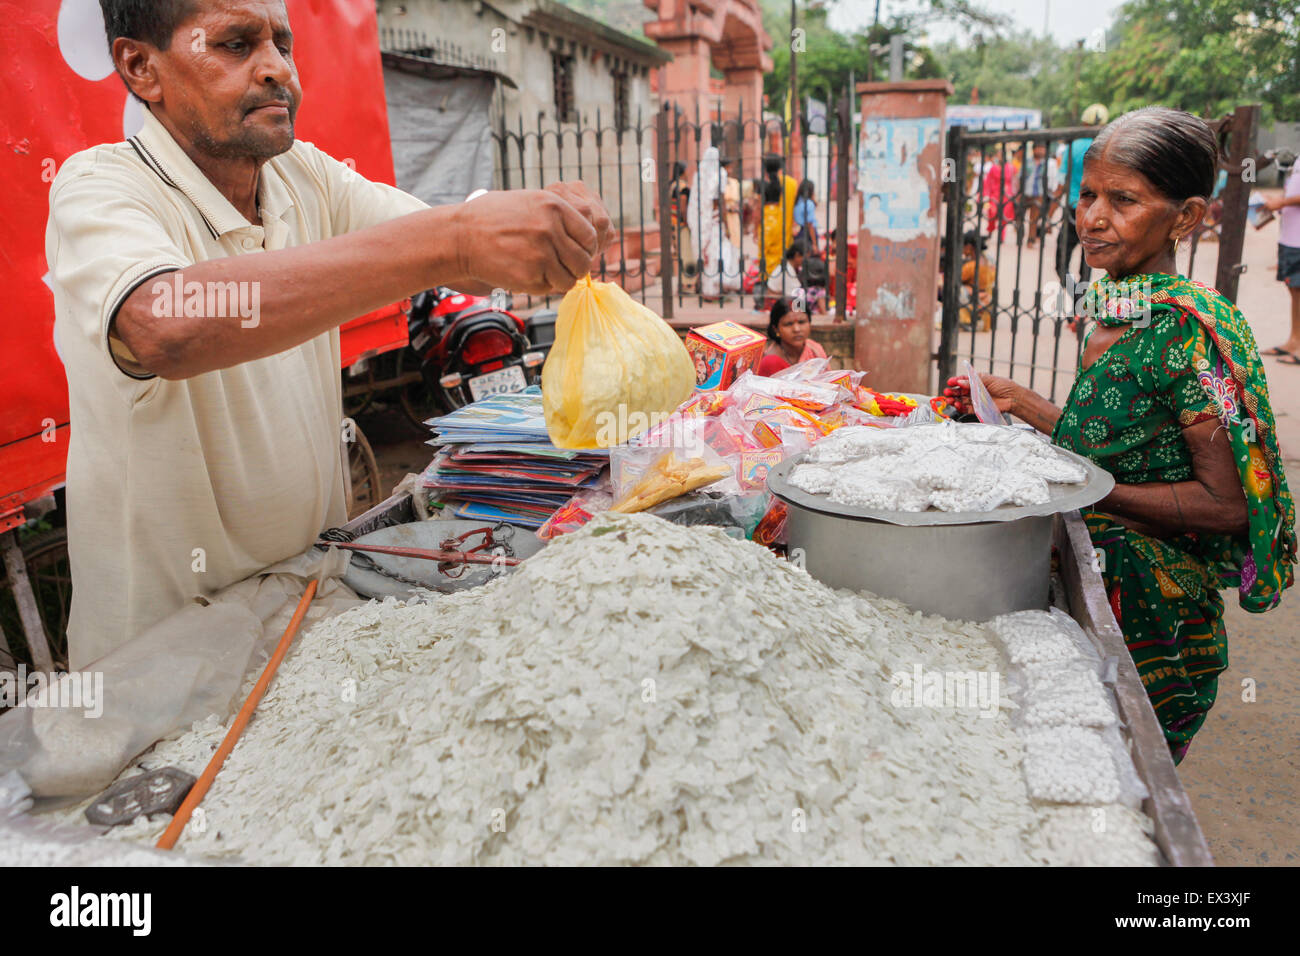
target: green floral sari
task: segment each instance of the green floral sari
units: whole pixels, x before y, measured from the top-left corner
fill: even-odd
[[[1179,482],[1193,479],[1192,458],[1181,429],[1212,419],[1220,420],[1236,457],[1249,511],[1249,533],[1238,536],[1190,533],[1160,539],[1128,529],[1120,519],[1096,512],[1085,512],[1111,604],[1175,758],[1179,762],[1214,701],[1218,675],[1229,665],[1220,588],[1236,587],[1241,606],[1254,613],[1272,609],[1293,581],[1297,549],[1294,504],[1286,484],[1265,377],[1253,335],[1242,314],[1216,291],[1178,276],[1151,273],[1114,283],[1104,279],[1092,285],[1082,304],[1100,325],[1129,327],[1089,368],[1081,367],[1052,437],[1056,443],[1088,457],[1113,474],[1118,483]]]

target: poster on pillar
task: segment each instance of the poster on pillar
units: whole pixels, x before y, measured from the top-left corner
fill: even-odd
[[[862,224],[877,237],[897,242],[937,235],[937,217],[931,212],[930,177],[921,166],[923,153],[928,145],[939,149],[940,124],[938,118],[916,118],[912,119],[874,119],[863,122],[859,154],[860,180],[863,184],[862,197]]]
[[[857,86],[861,98],[861,124],[857,146],[857,188],[860,216],[858,237],[855,360],[858,367],[867,370],[871,386],[893,391],[930,392],[933,358],[941,217],[944,110],[952,86],[945,81],[905,81],[897,83],[868,83]]]

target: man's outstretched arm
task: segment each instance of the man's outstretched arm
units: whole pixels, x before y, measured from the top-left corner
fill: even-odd
[[[533,294],[563,293],[587,272],[593,258],[603,252],[613,232],[601,201],[579,184],[558,184],[543,190],[491,192],[467,204],[430,208],[359,231],[289,249],[217,259],[185,266],[179,273],[182,283],[253,283],[259,305],[256,325],[237,314],[228,317],[183,315],[185,310],[159,302],[158,281],[175,286],[176,276],[170,273],[146,280],[134,289],[117,311],[112,329],[143,370],[166,379],[182,379],[278,353],[308,340],[344,322],[438,284],[474,291],[496,287]]]

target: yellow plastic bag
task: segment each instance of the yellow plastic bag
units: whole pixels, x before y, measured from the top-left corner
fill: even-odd
[[[589,276],[579,281],[565,296],[558,309],[556,339],[543,368],[543,405],[548,433],[555,446],[570,449],[622,445],[672,412],[693,393],[695,382],[694,368],[684,345],[672,328],[651,310],[636,302],[616,283],[593,282]]]

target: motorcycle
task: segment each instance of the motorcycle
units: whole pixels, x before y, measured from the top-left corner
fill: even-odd
[[[446,287],[439,287],[414,295],[408,317],[409,345],[419,360],[421,374],[431,394],[447,413],[492,395],[517,392],[530,385],[540,383],[542,366],[552,344],[555,312],[545,309],[526,321],[490,298],[468,295]]]

